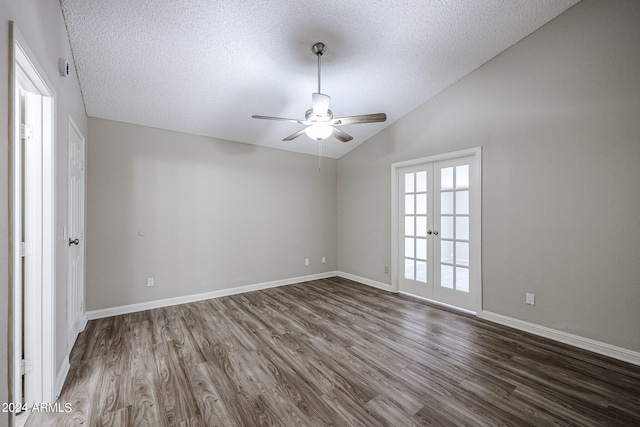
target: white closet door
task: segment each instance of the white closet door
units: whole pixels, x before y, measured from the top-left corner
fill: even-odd
[[[84,308],[84,267],[85,245],[84,237],[85,187],[85,138],[70,117],[68,147],[69,159],[68,182],[69,186],[68,191],[68,257],[68,317],[69,345],[73,344],[83,324]]]

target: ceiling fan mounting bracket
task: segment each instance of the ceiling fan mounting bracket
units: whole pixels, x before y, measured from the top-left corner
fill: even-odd
[[[325,48],[325,44],[321,42],[318,42],[313,45],[311,49],[314,54],[318,56],[320,56],[324,54]]]

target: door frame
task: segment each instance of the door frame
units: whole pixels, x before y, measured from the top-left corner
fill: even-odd
[[[475,213],[470,221],[470,256],[478,260],[476,267],[470,274],[470,281],[477,284],[478,290],[474,304],[476,314],[482,313],[482,292],[481,229],[482,171],[482,146],[404,161],[391,163],[391,195],[392,201],[391,224],[391,284],[393,292],[399,292],[399,275],[401,270],[399,264],[399,201],[400,169],[426,163],[434,163],[440,161],[472,156],[474,158],[475,174],[471,179],[476,179],[478,191],[470,195],[470,209]]]
[[[55,263],[56,256],[55,245],[55,191],[56,187],[55,152],[56,94],[51,83],[14,22],[10,21],[9,47],[10,51],[10,67],[9,74],[11,85],[9,93],[9,122],[11,139],[9,171],[10,241],[9,249],[10,253],[9,273],[10,287],[10,331],[9,344],[11,357],[9,357],[9,402],[19,402],[22,396],[16,396],[21,390],[17,388],[21,380],[20,367],[23,326],[33,331],[36,348],[33,363],[38,365],[36,371],[42,373],[35,380],[38,389],[29,392],[37,402],[52,402],[55,398]],[[42,279],[38,289],[41,295],[41,301],[36,311],[38,319],[27,319],[22,325],[22,281],[21,274],[15,270],[21,266],[20,246],[22,241],[20,232],[22,213],[21,198],[16,187],[21,184],[22,171],[19,146],[21,142],[20,125],[17,121],[20,115],[16,110],[18,77],[19,66],[34,84],[42,98],[42,185],[40,194],[41,210],[37,213],[38,221],[42,220],[42,233],[39,243],[42,256],[40,267]]]

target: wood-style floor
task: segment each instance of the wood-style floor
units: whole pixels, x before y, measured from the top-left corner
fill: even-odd
[[[78,339],[71,356],[71,368],[59,402],[72,404],[71,413],[32,413],[27,426],[111,425],[116,426],[320,426],[505,425],[565,425],[580,426],[603,425],[640,426],[640,368],[467,316],[444,310],[405,296],[391,294],[339,278],[333,278],[92,321]]]

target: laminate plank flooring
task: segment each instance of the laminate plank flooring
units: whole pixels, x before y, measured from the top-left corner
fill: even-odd
[[[338,277],[91,321],[79,337],[71,353],[71,368],[58,403],[71,403],[71,413],[31,413],[26,426],[228,426],[521,426],[530,425],[593,426],[640,426],[640,367],[625,363],[431,305],[406,296],[391,294]]]

